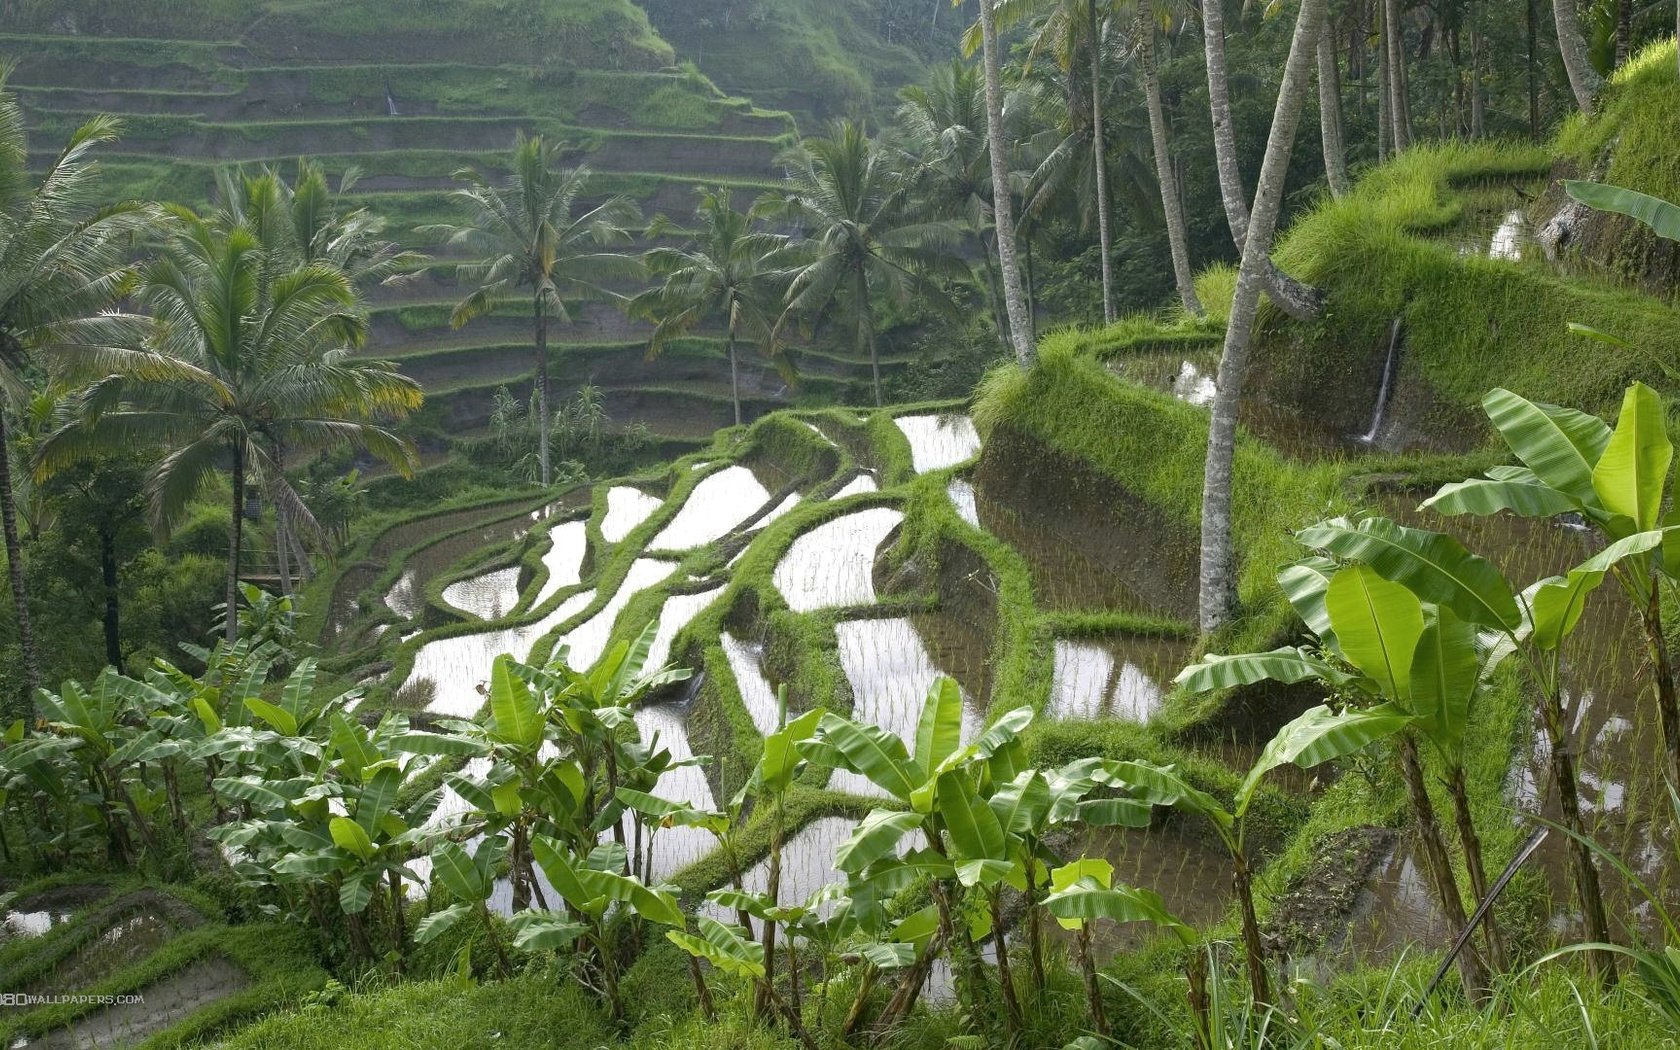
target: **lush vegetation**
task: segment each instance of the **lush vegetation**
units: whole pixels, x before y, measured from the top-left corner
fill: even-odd
[[[1672,487],[1680,354],[1680,87],[1666,4],[1304,2],[1285,8],[1033,0],[932,7],[891,0],[659,2],[137,3],[1,0],[0,215],[0,495],[8,585],[0,623],[0,968],[24,993],[85,992],[0,1017],[0,1038],[272,1046],[1211,1047],[1667,1045],[1680,1029],[1680,923],[1671,906],[1680,795],[1680,561]],[[849,593],[829,603],[798,597],[800,571]]]

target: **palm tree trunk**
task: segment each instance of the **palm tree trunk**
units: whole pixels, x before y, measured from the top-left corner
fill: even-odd
[[[1328,32],[1322,35],[1318,45],[1318,85],[1322,150],[1327,181],[1333,197],[1339,198],[1347,194],[1351,188],[1346,161],[1346,152],[1342,117],[1340,84],[1336,50]]]
[[[730,369],[734,422],[735,426],[740,426],[742,421],[736,349],[736,325],[732,316],[729,325],[726,346]]]
[[[1036,361],[1036,348],[1030,330],[1017,255],[1016,232],[1009,181],[1008,152],[1003,130],[1002,74],[993,0],[979,0],[983,45],[983,60],[992,189],[992,210],[1012,348],[1020,367],[1029,367]]]
[[[1109,195],[1102,99],[1101,50],[1102,23],[1099,17],[1096,0],[1087,0],[1090,36],[1093,161],[1095,166],[1103,306],[1105,323],[1112,324],[1116,319],[1114,301],[1111,254],[1111,203]]]
[[[1326,12],[1327,0],[1304,0],[1299,13],[1259,177],[1228,322],[1211,415],[1204,479],[1200,565],[1200,625],[1204,633],[1212,632],[1228,620],[1235,605],[1235,570],[1231,524],[1232,478],[1237,413],[1248,368],[1252,332],[1260,296],[1309,75]]]
[[[1485,42],[1481,32],[1472,32],[1471,112],[1470,133],[1471,139],[1479,139],[1485,136],[1486,124],[1486,88],[1483,69],[1484,63]]]
[[[1183,307],[1191,316],[1202,317],[1204,312],[1195,291],[1189,256],[1187,232],[1175,174],[1169,150],[1164,108],[1155,61],[1152,9],[1146,2],[1137,5],[1136,29],[1139,64],[1146,95],[1155,168],[1162,201],[1176,286]]]
[[[1229,97],[1222,0],[1202,0],[1207,74],[1216,163],[1223,206],[1236,250],[1242,252],[1249,220],[1248,204],[1238,165]],[[1276,304],[1292,317],[1302,321],[1312,320],[1322,312],[1323,293],[1302,284],[1281,271],[1268,258],[1264,275],[1266,292]]]
[[[4,409],[0,407],[0,517],[3,521],[5,548],[10,583],[18,628],[18,638],[24,662],[25,693],[13,713],[21,717],[31,708],[35,691],[40,685],[39,661],[30,620],[20,538],[17,522],[15,497],[11,477],[9,440],[6,429]]]
[[[119,582],[114,540],[110,530],[101,528],[99,535],[103,598],[103,624],[107,663],[118,670],[122,670],[122,659],[120,635]]]
[[[1378,77],[1377,92],[1377,147],[1379,164],[1385,162],[1393,151],[1392,134],[1392,122],[1389,114],[1392,98],[1386,6],[1385,0],[1374,0],[1375,15],[1377,26]]]
[[[871,318],[866,275],[860,267],[855,274],[855,290],[856,308],[858,312],[856,337],[859,354],[867,352],[871,367],[874,403],[877,408],[882,407],[883,401],[877,349]]]
[[[546,488],[551,481],[550,460],[550,438],[551,420],[549,410],[549,382],[547,352],[547,316],[540,294],[533,298],[537,376],[536,387],[539,439],[539,468],[541,485]]]
[[[1404,39],[1400,23],[1399,0],[1383,0],[1385,11],[1386,46],[1389,66],[1389,109],[1393,150],[1397,154],[1408,148],[1412,138],[1406,88]]]
[[[228,644],[237,641],[239,625],[238,618],[239,579],[244,507],[245,471],[245,451],[242,439],[236,439],[233,445],[231,520],[230,526],[224,633]]]
[[[1614,68],[1620,68],[1626,61],[1630,53],[1632,29],[1632,0],[1617,0],[1616,9]]]
[[[1595,112],[1597,97],[1603,86],[1603,79],[1592,66],[1587,43],[1579,18],[1575,0],[1551,0],[1559,49],[1573,95],[1581,112],[1590,118]]]

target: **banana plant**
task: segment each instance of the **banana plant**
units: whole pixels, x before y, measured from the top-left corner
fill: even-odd
[[[113,853],[130,865],[138,862],[141,846],[149,846],[155,841],[148,812],[156,803],[132,762],[123,753],[124,746],[137,735],[144,718],[130,694],[119,685],[120,674],[107,667],[89,688],[67,680],[57,695],[39,689],[36,708],[46,733],[61,738],[65,743],[62,753],[78,767],[80,784],[84,785],[83,803],[89,806],[107,834]]]
[[[1621,588],[1639,614],[1651,663],[1654,695],[1673,781],[1680,784],[1680,700],[1663,620],[1662,593],[1680,573],[1680,507],[1663,512],[1674,451],[1666,430],[1666,415],[1660,395],[1637,381],[1626,390],[1615,428],[1587,413],[1529,400],[1502,388],[1491,391],[1481,401],[1485,412],[1521,465],[1496,467],[1484,476],[1446,485],[1422,505],[1443,515],[1512,513],[1537,519],[1574,514],[1598,531],[1617,554],[1604,563],[1548,580],[1535,600],[1556,616],[1565,637],[1574,628],[1585,599],[1609,575]]]
[[[1232,860],[1234,888],[1240,905],[1245,958],[1251,993],[1256,1004],[1272,1002],[1253,894],[1253,876],[1244,841],[1247,814],[1267,773],[1291,762],[1304,770],[1354,753],[1409,726],[1411,717],[1389,706],[1363,710],[1336,711],[1319,704],[1282,727],[1266,746],[1239,786],[1229,810],[1209,793],[1193,786],[1173,768],[1135,761],[1115,762],[1111,771],[1152,804],[1178,808],[1202,816],[1212,824]],[[1210,656],[1181,672],[1176,683],[1196,692],[1241,684],[1246,669],[1256,665],[1275,669],[1297,682],[1309,677],[1307,668],[1324,662],[1302,651],[1282,650],[1257,656],[1255,664],[1246,657]],[[1298,668],[1292,672],[1283,670],[1291,662]],[[1327,674],[1338,673],[1324,664]]]
[[[621,1022],[625,1015],[619,980],[616,946],[611,939],[607,921],[614,904],[640,919],[682,929],[687,923],[671,889],[647,886],[639,879],[621,873],[627,864],[622,844],[605,842],[580,860],[569,852],[565,844],[546,836],[537,836],[532,844],[536,859],[570,912],[530,911],[515,917],[515,942],[523,947],[562,947],[581,937],[592,946],[601,983],[597,990],[607,1000],[612,1018]]]
[[[1092,1025],[1100,1045],[1107,1045],[1109,1030],[1091,943],[1092,925],[1100,920],[1118,923],[1149,922],[1171,932],[1183,945],[1192,946],[1199,940],[1195,930],[1170,913],[1159,895],[1147,889],[1113,885],[1113,865],[1100,858],[1081,858],[1050,872],[1051,892],[1044,900],[1044,906],[1063,928],[1077,933],[1077,946]],[[1192,999],[1199,982],[1194,963],[1191,969]]]
[[[470,916],[478,916],[497,953],[499,974],[505,978],[511,974],[510,958],[489,907],[496,880],[496,873],[505,853],[505,841],[497,838],[483,837],[471,855],[459,844],[445,839],[431,854],[432,870],[435,879],[450,895],[455,902],[429,914],[416,923],[415,942],[423,945],[431,942]]]
[[[896,734],[831,713],[821,715],[813,735],[796,746],[807,760],[859,773],[883,790],[900,808],[879,807],[871,811],[836,855],[837,867],[848,875],[848,890],[859,907],[870,907],[918,877],[930,877],[938,922],[879,1018],[885,1027],[909,1013],[934,962],[947,946],[955,945],[968,960],[978,958],[969,924],[952,921],[965,888],[991,888],[1013,869],[998,817],[983,800],[980,793],[1016,777],[1024,763],[1020,733],[1033,719],[1030,707],[1007,711],[972,744],[961,744],[962,698],[955,681],[942,677],[932,684],[919,717],[913,753]],[[919,832],[926,846],[900,858],[900,845],[911,832]]]

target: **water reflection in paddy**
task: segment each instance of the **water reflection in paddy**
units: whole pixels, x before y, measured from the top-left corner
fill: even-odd
[[[418,569],[408,565],[388,590],[384,598],[385,605],[401,618],[410,619],[419,611],[419,597],[417,591]]]
[[[619,589],[602,609],[583,624],[571,631],[562,642],[568,649],[567,662],[574,670],[586,670],[599,661],[611,639],[614,623],[624,608],[635,595],[666,580],[678,568],[677,563],[663,560],[640,558],[633,563]]]
[[[947,489],[948,495],[958,515],[967,523],[978,528],[980,523],[976,500],[976,493],[973,485],[969,480],[959,478],[951,482]]]
[[[434,695],[426,711],[461,718],[470,718],[483,706],[484,697],[477,689],[488,680],[495,656],[509,652],[516,660],[525,661],[535,643],[566,621],[580,614],[594,599],[595,591],[584,591],[568,599],[547,616],[532,624],[436,639],[423,645],[416,654],[406,685],[430,681]]]
[[[750,469],[735,465],[709,475],[694,488],[678,513],[649,544],[649,549],[681,551],[701,546],[723,537],[763,507],[771,496]]]
[[[621,542],[631,531],[644,522],[663,504],[662,500],[630,486],[615,486],[607,492],[607,508],[601,523],[602,538],[609,543]]]
[[[1231,866],[1227,854],[1207,841],[1169,826],[1144,829],[1100,828],[1089,829],[1067,854],[1070,858],[1082,856],[1106,858],[1114,867],[1114,883],[1151,889],[1162,896],[1168,911],[1202,930],[1216,924],[1224,914],[1231,892]],[[1105,959],[1123,950],[1133,950],[1160,936],[1160,930],[1147,923],[1098,923],[1093,930],[1093,944],[1099,958]],[[1059,930],[1052,923],[1045,928]]]
[[[550,545],[542,560],[547,572],[546,582],[530,606],[534,609],[539,608],[561,590],[580,582],[582,565],[587,545],[587,524],[581,520],[558,524],[548,532]]]
[[[826,608],[874,603],[873,569],[876,552],[889,533],[904,520],[901,512],[892,508],[877,507],[845,515],[820,524],[797,538],[775,568],[772,581],[796,613]]]
[[[802,502],[802,495],[798,492],[792,492],[750,527],[748,532],[756,532],[766,527],[787,514]]]
[[[1052,687],[1047,715],[1060,720],[1073,720],[1118,717],[1140,722],[1147,721],[1158,708],[1175,675],[1186,665],[1191,646],[1181,640],[1154,638],[1125,638],[1109,640],[1056,640],[1054,648]]]
[[[879,486],[873,474],[868,472],[863,472],[853,478],[833,495],[832,500],[838,500],[864,493],[871,493],[879,491]]]
[[[971,459],[979,453],[981,443],[973,423],[965,414],[950,414],[901,416],[893,420],[910,444],[914,472],[923,473],[958,465]]]
[[[649,842],[644,836],[641,872],[653,883],[666,881],[681,868],[700,859],[715,847],[716,839],[706,830],[691,826],[656,829]],[[670,751],[672,762],[685,762],[694,758],[681,708],[674,705],[657,705],[637,709],[634,718],[643,743]],[[703,767],[690,764],[667,770],[659,779],[653,793],[664,799],[708,811],[715,808],[715,801]],[[627,841],[634,847],[633,835],[627,829]]]
[[[741,699],[755,726],[761,734],[768,735],[777,730],[778,704],[776,694],[764,673],[762,663],[763,647],[756,643],[745,642],[724,631],[720,636],[720,642],[736,682]]]
[[[444,601],[455,608],[484,620],[498,619],[507,614],[519,602],[519,566],[511,566],[457,581],[446,586],[441,593]]]
[[[896,734],[910,746],[929,686],[945,672],[935,665],[912,621],[903,617],[844,621],[836,624],[840,661],[853,695],[852,718]],[[882,790],[861,775],[838,769],[830,783],[831,789],[869,796],[880,795]],[[982,728],[982,719],[965,692],[963,719],[963,740],[972,740]]]
[[[650,648],[645,667],[650,670],[663,666],[670,659],[671,647],[676,635],[721,594],[724,586],[720,585],[697,593],[672,595],[665,601],[660,612],[655,637]]]

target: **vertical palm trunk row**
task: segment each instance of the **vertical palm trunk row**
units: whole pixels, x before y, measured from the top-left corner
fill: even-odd
[[[1592,116],[1595,111],[1597,97],[1603,86],[1603,80],[1591,63],[1589,48],[1580,22],[1575,0],[1551,0],[1559,50],[1573,95],[1583,115]]]
[[[1327,9],[1327,0],[1302,0],[1259,177],[1228,321],[1212,409],[1204,476],[1200,562],[1199,622],[1204,633],[1214,631],[1228,620],[1234,607],[1236,571],[1231,525],[1232,475],[1238,409],[1247,373],[1252,331],[1267,270],[1287,173],[1308,80]]]
[[[3,409],[0,409],[0,517],[3,521],[5,548],[9,578],[18,629],[18,637],[24,660],[25,692],[13,713],[20,716],[28,711],[33,702],[34,690],[40,686],[39,664],[29,614],[20,537],[17,523],[15,497],[12,485],[9,443]]]
[[[983,57],[989,152],[992,186],[992,208],[1000,268],[1002,272],[1006,313],[1010,329],[1010,339],[1018,364],[1029,368],[1036,359],[1036,348],[1030,328],[1017,255],[1017,245],[1008,167],[1008,154],[1003,128],[1002,73],[993,0],[979,0],[983,45]]]
[[[539,467],[541,484],[546,488],[551,482],[550,457],[550,430],[548,357],[547,352],[547,315],[540,291],[533,300],[537,368],[536,395],[539,432]]]
[[[225,597],[226,603],[224,629],[226,641],[231,644],[238,639],[238,608],[240,565],[243,526],[245,485],[245,449],[243,437],[235,439],[232,447],[231,500],[231,519],[229,533],[229,548]]]
[[[1413,136],[1408,99],[1404,37],[1400,19],[1400,0],[1383,0],[1385,11],[1385,46],[1388,59],[1388,111],[1391,125],[1390,134],[1393,151],[1399,153],[1409,148]]]
[[[1347,167],[1339,72],[1334,42],[1327,30],[1320,38],[1317,48],[1319,102],[1322,151],[1328,185],[1333,196],[1339,198],[1347,194],[1351,188]]]
[[[1163,205],[1175,282],[1182,306],[1192,316],[1201,317],[1204,312],[1195,290],[1189,255],[1187,230],[1175,172],[1169,149],[1164,107],[1155,61],[1153,12],[1150,4],[1138,2],[1135,27],[1139,67],[1145,90],[1155,168]]]
[[[1102,295],[1105,322],[1111,324],[1116,320],[1112,277],[1111,213],[1106,156],[1106,138],[1103,118],[1101,57],[1102,53],[1102,23],[1095,0],[1087,0],[1091,70],[1092,131],[1101,260]]]

